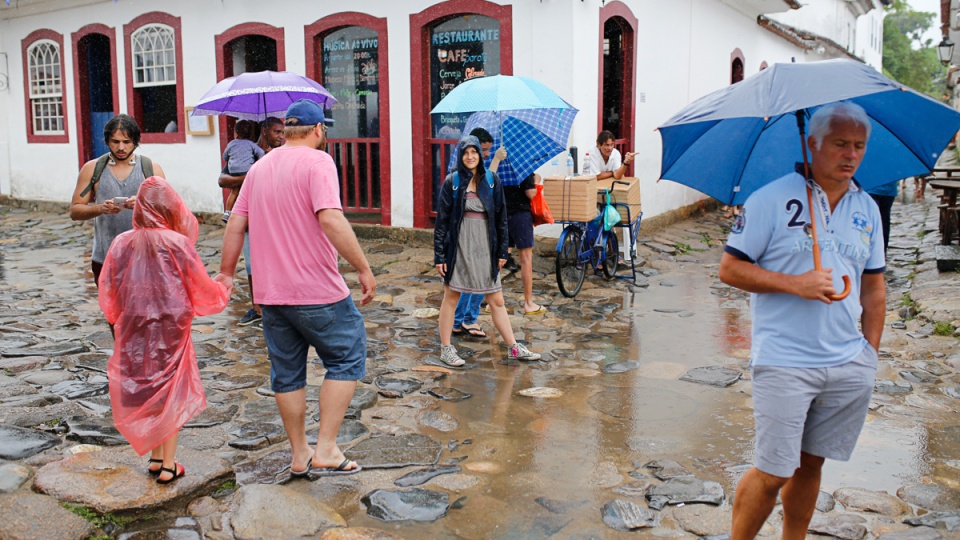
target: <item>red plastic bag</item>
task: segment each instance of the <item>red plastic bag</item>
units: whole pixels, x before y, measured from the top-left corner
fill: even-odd
[[[193,316],[221,312],[228,304],[230,289],[210,278],[194,246],[198,235],[198,222],[170,185],[160,177],[151,177],[141,184],[133,212],[133,229],[120,235],[112,242],[102,269],[99,286],[99,303],[108,322],[115,325],[114,351],[108,363],[108,378],[114,422],[118,430],[141,456],[157,447],[207,406],[191,337]]]
[[[543,195],[543,190],[544,186],[541,183],[536,185],[537,192],[533,199],[531,199],[531,210],[534,226],[545,224],[550,224],[554,223],[554,219]]]

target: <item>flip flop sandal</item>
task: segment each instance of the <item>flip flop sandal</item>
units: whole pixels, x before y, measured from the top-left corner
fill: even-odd
[[[465,330],[470,337],[482,339],[487,338],[487,334],[480,328],[466,328]]]
[[[530,311],[526,311],[525,310],[524,315],[536,315],[541,314],[546,312],[547,310],[545,306],[540,305],[537,310]]]
[[[162,467],[161,466],[160,473],[167,472],[173,475],[170,479],[165,480],[160,478],[159,473],[156,482],[159,484],[168,484],[172,482],[185,475],[185,467],[181,464],[176,461],[173,469]]]
[[[462,327],[453,327],[452,332],[454,334],[462,334],[464,330]]]
[[[159,475],[161,471],[162,467],[163,460],[162,459],[158,459],[150,458],[148,464],[148,468],[147,472],[152,475]],[[154,470],[150,469],[150,465],[154,463],[160,463],[161,465],[161,469]]]
[[[357,463],[355,468],[347,469],[346,467],[353,461],[346,457],[343,462],[338,467],[311,467],[310,472],[311,476],[323,476],[346,475],[354,474],[360,472],[363,468]]]
[[[307,477],[311,471],[311,467],[309,461],[307,467],[301,471],[297,471],[293,469],[292,464],[289,468],[291,476],[299,478]]]

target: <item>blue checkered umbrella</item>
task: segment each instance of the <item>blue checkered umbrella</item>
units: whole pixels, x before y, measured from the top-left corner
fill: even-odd
[[[504,185],[518,185],[538,168],[558,154],[564,151],[577,109],[571,107],[560,109],[542,109],[476,112],[470,116],[462,133],[467,134],[478,127],[489,131],[495,140],[490,155],[501,146],[505,146],[509,156],[500,164],[497,173]],[[454,170],[458,156],[454,151],[448,170]]]

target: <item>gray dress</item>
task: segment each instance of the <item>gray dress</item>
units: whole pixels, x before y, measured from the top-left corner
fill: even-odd
[[[478,294],[494,293],[501,290],[499,273],[495,280],[491,280],[491,258],[488,227],[486,210],[476,193],[467,192],[464,215],[459,232],[457,256],[449,286],[453,290],[463,293]]]

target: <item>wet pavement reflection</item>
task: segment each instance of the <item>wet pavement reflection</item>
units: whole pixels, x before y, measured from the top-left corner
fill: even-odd
[[[716,211],[654,233],[637,247],[642,262],[636,283],[589,276],[577,299],[560,296],[552,272],[553,258],[535,258],[535,297],[549,308],[545,315],[521,315],[519,274],[503,279],[516,336],[545,357],[542,362],[520,363],[508,359],[487,313],[480,316],[488,339],[455,338],[467,366],[456,370],[439,365],[436,311],[441,295],[429,245],[388,238],[362,241],[378,280],[378,297],[364,312],[369,340],[368,368],[341,431],[340,444],[366,468],[356,476],[289,479],[289,451],[269,386],[269,367],[261,330],[234,324],[249,306],[243,285],[224,313],[195,320],[193,334],[209,406],[182,431],[183,450],[224,461],[237,482],[177,494],[183,504],[163,503],[151,523],[136,521],[110,533],[185,529],[216,539],[257,533],[240,516],[262,496],[283,507],[319,500],[354,528],[367,527],[409,538],[615,538],[636,535],[625,530],[643,527],[656,536],[713,535],[729,531],[730,496],[752,461],[753,427],[749,364],[750,318],[748,295],[718,282],[717,269],[729,221]],[[113,343],[98,308],[89,268],[89,229],[60,215],[0,207],[0,364],[0,425],[7,440],[21,437],[36,448],[5,457],[37,469],[34,490],[57,496],[48,486],[78,476],[63,457],[117,443],[104,393],[105,367]],[[896,493],[905,486],[929,484],[960,491],[960,393],[960,363],[956,338],[933,335],[931,321],[898,315],[913,282],[930,282],[921,231],[929,227],[929,200],[900,199],[894,209],[897,221],[890,254],[903,259],[890,265],[891,292],[878,380],[903,384],[904,393],[877,392],[851,463],[827,462],[823,479],[824,496],[844,487]],[[212,273],[218,267],[221,228],[204,224],[197,247]],[[317,396],[324,369],[314,362],[308,370],[308,433],[316,437]],[[903,530],[910,526],[858,511],[873,534]],[[778,534],[779,517],[774,515],[762,535]],[[94,501],[102,486],[83,484]],[[355,274],[342,266],[349,284],[357,291]],[[914,514],[926,507],[905,496]],[[826,518],[855,511],[841,508],[825,513]],[[268,492],[256,491],[261,484],[280,484]],[[332,518],[315,525],[321,529],[339,520]],[[110,465],[93,461],[91,472]],[[142,516],[142,507],[122,509]],[[122,444],[109,451],[131,452]],[[74,450],[79,441],[92,447]]]

